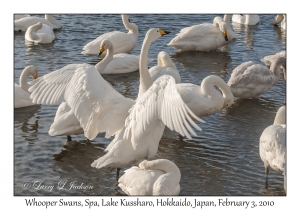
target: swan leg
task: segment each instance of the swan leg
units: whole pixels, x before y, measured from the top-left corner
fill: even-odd
[[[117,178],[116,179],[118,183],[119,177],[119,173],[121,168],[117,168]]]
[[[68,135],[67,138],[67,142],[68,142],[72,141],[71,136]]]
[[[268,189],[268,179],[269,167],[267,166],[265,166],[265,173],[266,177],[265,182],[265,188]]]

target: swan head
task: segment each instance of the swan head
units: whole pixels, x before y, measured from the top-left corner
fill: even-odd
[[[38,75],[37,68],[33,65],[29,65],[31,66],[28,66],[23,70],[28,71],[29,75],[33,77],[35,79],[39,78],[38,77]]]
[[[163,29],[155,28],[151,28],[153,29],[149,29],[147,33],[146,32],[145,41],[146,39],[151,41],[152,42],[156,40],[162,36],[163,36],[170,33],[170,32],[162,30]]]
[[[108,40],[106,39],[102,41],[100,45],[100,51],[98,55],[98,57],[107,49],[111,48],[112,47],[112,43]]]
[[[219,27],[226,42],[227,40],[228,42],[227,31],[227,24],[225,22],[221,22],[219,25]]]
[[[279,23],[283,20],[283,16],[281,13],[280,15],[276,15],[273,22],[271,23],[274,25],[278,24]]]
[[[222,108],[223,109],[230,107],[234,102],[234,100],[233,96],[228,96],[230,97],[225,97],[224,100],[224,104]]]

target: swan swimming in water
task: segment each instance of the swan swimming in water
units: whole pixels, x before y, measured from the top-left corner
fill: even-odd
[[[158,59],[157,57],[158,62],[157,66],[151,67],[149,70],[150,75],[153,81],[154,81],[163,75],[169,75],[175,78],[176,83],[180,83],[181,82],[181,78],[175,64],[172,61],[169,55],[165,51],[161,51],[158,55]]]
[[[129,53],[135,48],[138,38],[138,32],[139,34],[138,28],[136,24],[130,22],[129,15],[122,15],[122,20],[125,27],[128,31],[128,33],[120,32],[121,31],[116,31],[105,33],[99,36],[99,37],[85,45],[81,54],[97,56],[99,53],[99,47],[101,43],[104,39],[106,39],[110,40],[113,45],[114,49],[114,54],[125,53]],[[105,57],[106,53],[107,52],[101,53],[101,57]]]
[[[228,84],[234,96],[242,99],[253,98],[259,98],[259,96],[269,90],[272,86],[276,84],[280,78],[280,68],[283,64],[284,67],[287,60],[283,57],[278,56],[273,59],[270,69],[263,65],[255,63],[256,62],[251,61],[243,63],[234,69],[228,82]]]
[[[100,49],[100,51],[98,55],[99,57],[106,49],[107,51],[106,56],[100,62],[95,65],[96,68],[100,74],[114,74],[127,73],[135,71],[139,69],[139,62],[140,58],[139,56],[122,53],[114,55],[114,48],[112,44],[109,40],[106,39],[101,42]],[[148,59],[147,64],[149,64],[154,59]]]
[[[284,30],[286,30],[286,14],[278,14],[280,15],[276,15],[272,24],[275,25],[279,24],[280,23],[281,28]]]
[[[177,84],[176,87],[182,99],[193,113],[197,116],[201,118],[208,115],[214,114],[222,109],[230,107],[234,102],[234,98],[232,93],[228,85],[224,81],[224,80],[219,77],[214,75],[211,75],[204,78],[200,86],[188,83]],[[215,85],[221,90],[222,94],[217,90],[215,89]]]
[[[38,73],[36,67],[32,65],[29,65],[31,66],[27,66],[22,72],[19,81],[19,86],[18,84],[14,84],[14,108],[18,108],[30,106],[35,105],[30,98],[30,94],[28,91],[29,85],[27,82],[27,78],[29,75],[36,79],[38,78]]]
[[[29,42],[34,42],[32,43],[38,44],[51,43],[55,38],[55,36],[53,32],[52,27],[49,26],[40,22],[33,25],[28,28],[25,34],[25,40]]]
[[[168,45],[181,50],[182,51],[205,51],[214,50],[224,45],[228,44],[228,42],[237,37],[230,27],[230,15],[226,14],[224,16],[224,20],[220,17],[215,17],[213,23],[214,24],[202,24],[196,25],[182,29],[177,35],[177,36],[170,41]]]
[[[62,28],[62,26],[53,16],[49,14],[45,14],[45,18],[43,18],[32,16],[22,18],[14,21],[14,31],[27,31],[27,30],[30,26],[40,22],[43,24],[45,24],[53,28],[54,29],[58,29]]]
[[[259,16],[257,15],[241,14],[239,15],[232,15],[232,22],[233,22],[246,25],[254,25],[258,24],[260,20],[259,21]]]
[[[158,159],[150,161],[144,160],[138,166],[134,166],[129,169],[125,170],[125,174],[120,177],[118,186],[128,195],[134,196],[158,195],[156,196],[165,195],[178,195],[180,192],[180,184],[181,174],[179,169],[172,161],[165,159]]]
[[[260,157],[263,162],[265,167],[266,181],[266,186],[268,186],[268,179],[269,167],[273,168],[276,171],[281,172],[285,172],[286,166],[286,107],[282,106],[277,112],[273,125],[268,126],[263,132],[260,138],[259,149]]]

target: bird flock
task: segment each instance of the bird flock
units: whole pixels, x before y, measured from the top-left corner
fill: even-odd
[[[139,56],[129,54],[136,46],[139,35],[138,26],[130,21],[130,15],[121,15],[124,26],[129,32],[114,31],[102,34],[97,38],[83,46],[81,54],[102,58],[95,66],[86,63],[78,64],[70,64],[38,78],[38,69],[33,65],[25,67],[20,77],[19,85],[15,83],[14,94],[14,108],[21,108],[38,104],[49,105],[59,105],[53,122],[48,133],[52,136],[66,136],[68,141],[72,141],[71,135],[83,134],[90,141],[96,138],[99,133],[105,133],[105,138],[114,137],[105,150],[106,154],[91,163],[91,167],[99,169],[106,167],[116,168],[118,185],[127,195],[178,195],[180,191],[180,184],[181,174],[179,168],[172,161],[165,159],[155,159],[165,127],[180,134],[181,138],[197,136],[195,129],[204,132],[196,122],[205,123],[201,118],[214,114],[234,104],[234,98],[258,100],[259,96],[266,92],[283,77],[286,81],[286,52],[284,51],[261,58],[265,65],[250,61],[241,64],[234,69],[227,84],[221,77],[210,75],[203,79],[200,85],[188,83],[182,83],[178,70],[167,52],[162,51],[157,54],[157,65],[150,68],[147,67],[153,60],[148,55],[151,44],[166,35],[170,36],[169,32],[159,28],[150,28],[145,36]],[[204,23],[184,28],[172,39],[168,45],[181,51],[204,51],[215,50],[231,42],[236,38],[236,33],[232,30],[230,21],[246,25],[254,25],[259,24],[259,15],[240,14],[232,15],[225,14],[223,18],[218,16],[214,18],[213,23]],[[285,105],[278,110],[274,123],[265,129],[260,137],[259,152],[265,168],[267,187],[269,167],[284,174],[286,188],[286,135]],[[64,28],[52,15],[48,14],[43,18],[27,15],[14,15],[14,31],[25,31],[25,41],[37,44],[51,43],[55,38],[53,30]],[[140,80],[138,96],[135,100],[125,97],[100,75],[129,73],[139,71]],[[280,24],[281,29],[286,30],[286,15],[277,15],[272,24]],[[120,168],[131,166],[135,165],[125,171],[123,175],[119,177]],[[29,75],[35,79],[27,83],[27,79]]]

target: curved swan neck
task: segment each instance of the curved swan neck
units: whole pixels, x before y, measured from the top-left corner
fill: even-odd
[[[128,33],[136,35],[136,38],[138,38],[138,26],[137,28],[136,24],[132,23],[129,22],[127,16],[123,15],[122,16],[122,21],[124,25],[125,28],[129,31]]]
[[[145,169],[154,170],[159,170],[169,174],[171,174],[179,176],[179,180],[181,175],[180,172],[180,170],[178,168],[173,162],[163,159],[156,159],[158,160],[150,161],[145,162],[147,163],[142,162],[141,164],[143,164]]]
[[[97,69],[100,74],[104,72],[105,68],[108,64],[108,63],[112,61],[113,59],[114,52],[113,45],[111,45],[110,48],[107,49],[107,53],[105,57],[98,63],[95,66],[96,70]]]
[[[149,48],[152,41],[150,41],[149,37],[146,36],[143,43],[140,56],[139,68],[140,76],[140,81],[139,92],[138,96],[142,95],[144,93],[150,88],[153,83],[153,82],[148,70],[148,62],[147,64],[148,52]]]
[[[217,76],[212,75],[207,77],[202,81],[201,86],[201,91],[204,95],[209,96],[216,95],[220,95],[219,91],[218,91],[213,87],[216,86],[222,91],[222,92],[224,100],[225,99],[228,97],[234,98],[231,91],[227,84],[221,78]]]
[[[22,72],[20,76],[19,83],[22,89],[26,91],[28,91],[29,86],[27,82],[27,79],[29,74],[30,68],[28,67],[26,67]]]
[[[274,125],[279,124],[286,124],[286,106],[282,106],[277,112],[275,118],[273,125],[274,123]]]
[[[278,56],[274,58],[273,57],[273,62],[271,64],[270,69],[273,73],[275,75],[275,79],[273,84],[276,84],[280,78],[280,66],[285,64],[286,59],[283,57]]]
[[[160,66],[170,67],[174,69],[177,69],[176,66],[169,57],[166,57],[162,58],[159,53],[158,56],[158,61],[157,65]]]
[[[45,14],[45,19],[46,19],[52,23],[54,25],[58,27],[62,27],[62,26],[53,16],[49,14]]]
[[[39,38],[36,33],[36,31],[42,28],[42,24],[36,24],[28,28],[29,37],[33,40],[37,40]]]
[[[218,28],[220,28],[220,24],[224,21],[219,17],[215,17],[213,23],[213,25],[217,27]]]

